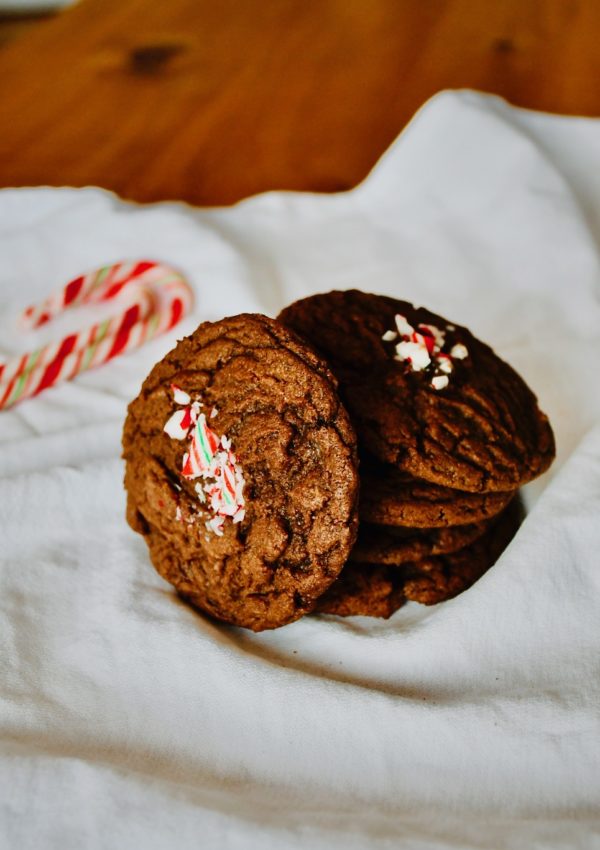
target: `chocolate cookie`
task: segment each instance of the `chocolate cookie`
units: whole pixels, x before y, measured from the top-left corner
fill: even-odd
[[[358,479],[355,435],[336,390],[336,381],[325,364],[302,342],[275,321],[259,315],[242,315],[202,325],[153,368],[136,399],[130,404],[123,437],[128,498],[127,515],[130,525],[145,537],[155,569],[199,609],[220,620],[257,631],[289,623],[311,610],[342,568],[356,536]]]
[[[418,478],[460,490],[480,492],[513,490],[542,473],[554,458],[554,439],[547,417],[539,410],[536,398],[519,375],[465,328],[451,324],[432,312],[392,298],[353,290],[317,295],[296,302],[281,312],[279,319],[311,343],[325,357],[340,382],[340,391],[357,431],[359,442],[378,458]]]
[[[359,615],[387,618],[407,600],[432,605],[454,597],[474,584],[498,559],[518,529],[522,518],[522,507],[517,497],[477,540],[455,553],[424,558],[399,566],[389,566],[349,562],[336,580],[318,602],[315,612],[346,616]]]
[[[498,559],[516,533],[523,518],[522,504],[517,496],[496,521],[492,522],[486,533],[468,546],[454,553],[426,558],[405,567],[403,590],[407,599],[427,605],[432,605],[453,597],[474,584]]]
[[[349,560],[361,563],[397,565],[415,561],[430,556],[455,552],[473,542],[485,532],[488,523],[482,522],[450,527],[420,529],[373,525],[366,523],[360,523],[357,541],[350,554]]]
[[[406,526],[412,528],[435,528],[475,523],[493,517],[507,505],[513,496],[513,492],[472,493],[456,490],[417,479],[405,473],[399,472],[392,467],[382,465],[378,468],[371,464],[361,464],[361,491],[359,509],[361,520],[379,525],[394,526]]]
[[[349,562],[344,568],[340,576],[317,602],[315,613],[325,613],[340,616],[369,616],[387,619],[406,602],[403,589],[404,578],[399,568]]]

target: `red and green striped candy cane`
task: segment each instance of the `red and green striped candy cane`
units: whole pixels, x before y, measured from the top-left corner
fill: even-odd
[[[188,313],[193,303],[193,295],[190,285],[182,274],[171,267],[159,262],[144,260],[140,261],[115,263],[76,278],[38,305],[28,307],[22,314],[20,323],[23,330],[38,329],[66,310],[79,305],[115,301],[122,306],[119,313],[82,331],[70,334],[59,340],[0,364],[0,410],[39,393],[86,370],[100,365],[171,329]]]

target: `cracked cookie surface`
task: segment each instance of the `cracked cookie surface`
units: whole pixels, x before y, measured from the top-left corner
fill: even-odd
[[[126,463],[127,517],[131,526],[145,537],[155,569],[191,603],[217,619],[258,631],[289,623],[311,610],[319,597],[339,574],[356,537],[358,480],[355,434],[336,391],[336,381],[325,363],[296,336],[268,317],[247,314],[201,325],[153,368],[129,409],[123,435],[123,452]],[[211,472],[202,471],[202,434],[194,447],[173,428],[166,434],[165,423],[184,420],[192,411],[193,436],[202,424],[209,452],[213,450]],[[227,492],[213,495],[225,472],[236,473],[239,506],[222,508]],[[200,472],[181,474],[197,453]]]
[[[510,491],[539,475],[549,466],[555,454],[553,434],[546,416],[538,408],[536,397],[517,373],[464,327],[452,324],[428,310],[389,297],[348,290],[312,296],[294,303],[281,312],[278,319],[301,335],[325,357],[339,381],[341,396],[352,418],[361,445],[378,458],[418,478],[469,492]],[[414,330],[418,343],[410,341]]]

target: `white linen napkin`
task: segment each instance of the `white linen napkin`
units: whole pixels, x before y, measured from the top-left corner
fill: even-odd
[[[19,309],[86,270],[120,259],[146,257],[170,262],[188,275],[198,293],[194,314],[170,335],[0,414],[0,616],[2,644],[0,846],[14,848],[262,848],[465,848],[600,847],[600,569],[600,122],[530,113],[474,92],[444,92],[427,103],[363,183],[353,191],[332,195],[268,192],[230,208],[197,210],[174,203],[137,207],[98,189],[21,189],[0,191],[0,358],[31,345],[11,327]],[[119,439],[125,408],[154,362],[200,321],[251,310],[274,315],[288,302],[314,292],[355,287],[411,300],[469,327],[523,374],[555,428],[559,455],[551,471],[525,490],[530,514],[493,570],[460,597],[429,609],[410,603],[387,621],[319,616],[259,635],[209,622],[181,603],[150,566],[145,545],[125,524]]]

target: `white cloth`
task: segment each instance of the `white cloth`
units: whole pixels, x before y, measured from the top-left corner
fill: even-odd
[[[517,111],[498,99],[469,92],[445,92],[430,100],[358,189],[335,195],[266,193],[231,208],[196,210],[172,203],[139,208],[98,189],[20,189],[0,192],[0,318],[2,355],[31,343],[8,330],[18,310],[85,270],[122,258],[149,257],[171,262],[188,274],[198,293],[194,316],[169,336],[0,415],[0,606],[2,630],[0,846],[8,848],[140,848],[241,848],[467,848],[600,847],[600,569],[600,122]],[[124,411],[152,364],[199,321],[250,310],[274,315],[287,302],[313,292],[352,287],[404,297],[469,326],[523,374],[554,424],[559,454],[552,471],[527,489],[528,518],[498,564],[469,591],[430,610],[410,603],[388,621],[310,617],[279,630],[258,635],[208,622],[181,603],[150,566],[144,542],[125,525],[119,440]]]

